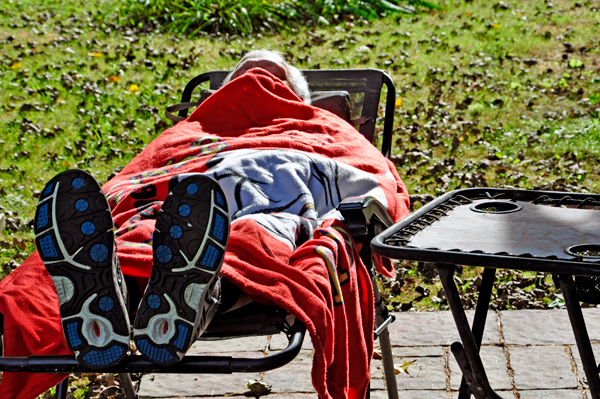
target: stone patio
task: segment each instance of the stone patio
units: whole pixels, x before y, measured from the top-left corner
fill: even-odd
[[[492,387],[502,398],[539,399],[545,398],[591,399],[566,310],[522,310],[512,311],[489,312],[481,351],[482,359]],[[450,344],[459,339],[450,311],[438,312],[408,312],[396,313],[397,321],[390,326],[390,335],[395,362],[415,361],[408,367],[408,373],[396,374],[400,399],[446,399],[457,398],[462,375],[449,349]],[[244,389],[251,378],[272,386],[271,393],[263,397],[270,399],[288,399],[317,398],[310,376],[313,349],[307,336],[299,356],[288,365],[276,370],[260,373],[217,375],[170,375],[144,374],[139,382],[139,398],[222,398],[228,397],[247,398],[249,391]],[[280,336],[273,336],[217,342],[199,342],[191,349],[194,354],[228,354],[255,357],[279,350],[288,342]],[[600,359],[600,308],[582,309],[597,359]],[[374,360],[372,364],[371,399],[387,398],[381,360]],[[470,319],[474,312],[467,312]]]

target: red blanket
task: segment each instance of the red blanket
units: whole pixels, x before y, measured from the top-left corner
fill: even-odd
[[[320,155],[367,172],[376,178],[384,192],[388,205],[388,212],[395,221],[408,214],[409,201],[407,192],[393,164],[386,158],[349,124],[327,111],[306,105],[284,84],[267,72],[257,69],[231,82],[208,98],[188,119],[167,130],[155,140],[118,175],[103,187],[109,197],[116,223],[123,235],[121,241],[139,243],[149,240],[153,229],[152,221],[144,231],[137,231],[130,226],[144,222],[139,217],[139,206],[145,203],[158,206],[169,190],[169,181],[173,174],[207,172],[207,164],[213,155],[241,149],[285,149]],[[119,248],[124,274],[149,277],[148,265],[151,260],[151,247]],[[378,269],[383,275],[392,276],[392,269]]]
[[[210,97],[186,120],[167,130],[151,143],[120,173],[102,188],[108,196],[117,230],[118,254],[124,274],[149,278],[152,263],[151,242],[156,213],[178,174],[207,172],[214,157],[230,151],[245,149],[266,150],[292,150],[321,156],[366,172],[377,181],[385,197],[389,214],[396,221],[408,214],[408,194],[392,163],[387,160],[350,125],[329,112],[306,105],[280,80],[262,70],[253,70],[228,84]],[[369,365],[372,352],[373,305],[370,281],[352,243],[343,230],[332,221],[325,222],[311,239],[293,252],[252,220],[241,220],[232,225],[231,237],[222,271],[223,275],[258,300],[278,304],[297,316],[306,324],[315,348],[313,383],[321,398],[356,398],[364,396],[369,377]],[[28,333],[29,319],[12,320],[10,315],[14,307],[7,298],[17,294],[18,279],[11,276],[0,283],[0,311],[7,319],[6,323],[14,334]],[[66,353],[63,337],[50,334],[63,345],[58,347],[40,332],[25,340],[27,349],[6,349],[6,355],[47,354]],[[40,382],[21,375],[18,380],[6,374],[0,386],[0,393],[13,392],[21,386]],[[24,270],[36,270],[31,275],[45,275],[39,257],[35,253],[21,266]],[[57,310],[47,306],[39,313],[55,333],[58,317]],[[377,271],[389,277],[394,272],[392,267],[379,262]],[[40,291],[57,303],[52,286],[46,284]],[[5,333],[5,342],[14,342]],[[37,322],[44,323],[38,316]]]

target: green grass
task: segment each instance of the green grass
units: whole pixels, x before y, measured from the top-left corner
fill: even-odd
[[[103,183],[126,164],[168,125],[163,113],[166,106],[176,103],[183,87],[191,77],[208,70],[232,68],[246,50],[260,48],[279,50],[298,68],[381,68],[392,74],[401,103],[396,110],[394,160],[411,193],[437,195],[456,188],[475,186],[512,187],[597,192],[600,179],[597,156],[600,131],[599,15],[593,2],[556,0],[551,7],[543,1],[506,1],[510,9],[494,8],[494,2],[439,1],[444,10],[433,10],[412,16],[397,15],[371,21],[352,16],[337,25],[294,28],[276,35],[174,35],[149,25],[123,26],[118,2],[111,0],[16,1],[0,3],[0,151],[0,204],[9,217],[21,220],[20,227],[0,233],[0,264],[4,276],[34,250],[29,222],[33,219],[37,194],[52,175],[70,168],[88,169]]]
[[[427,266],[421,262],[397,262],[396,267],[397,274],[395,279],[387,279],[383,278],[378,281],[380,290],[390,310],[403,311],[410,309],[424,311],[449,309],[442,285],[432,264]],[[543,273],[510,271],[501,270],[496,273],[496,283],[493,287],[491,301],[491,308],[499,310],[531,308],[547,308],[565,305],[554,284],[551,275]],[[457,287],[465,308],[473,310],[478,296],[478,277],[482,275],[483,267],[457,267],[455,275]],[[532,293],[536,288],[542,291],[536,301],[530,295],[525,302],[515,302],[522,293]],[[518,289],[509,287],[516,283],[520,283]]]

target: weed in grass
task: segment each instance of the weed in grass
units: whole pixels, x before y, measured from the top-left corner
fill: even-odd
[[[292,30],[301,26],[326,25],[339,22],[346,17],[360,17],[370,20],[374,20],[386,14],[403,13],[415,13],[415,7],[441,8],[435,4],[420,0],[391,1],[385,0],[313,0],[309,1],[283,0],[272,2],[256,0],[126,0],[119,9],[121,20],[129,23],[133,26],[155,23],[165,26],[170,32],[183,33],[237,33],[246,35],[255,32],[279,32]]]

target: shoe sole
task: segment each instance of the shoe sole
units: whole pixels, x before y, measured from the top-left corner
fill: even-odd
[[[179,182],[173,189],[163,204],[157,218],[153,241],[153,266],[151,276],[135,320],[133,338],[139,351],[148,359],[156,363],[167,365],[176,363],[180,360],[199,335],[198,326],[201,321],[202,312],[198,310],[204,306],[218,278],[224,256],[229,233],[229,217],[225,197],[218,183],[211,178],[203,175],[192,175]]]
[[[74,352],[79,363],[92,369],[103,368],[116,364],[128,353],[130,328],[123,297],[118,285],[122,277],[113,265],[115,254],[112,216],[106,199],[99,185],[91,175],[83,171],[71,170],[59,174],[47,183],[41,195],[34,220],[35,241],[41,258],[55,285],[59,301],[63,331],[69,349]]]

